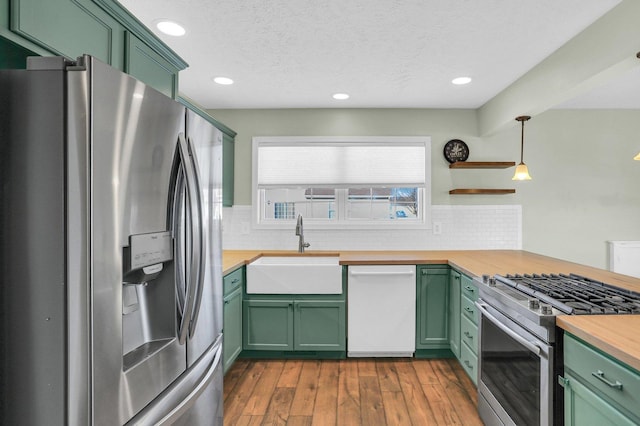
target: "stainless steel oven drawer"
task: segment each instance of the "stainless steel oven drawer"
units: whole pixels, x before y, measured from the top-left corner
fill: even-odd
[[[614,359],[610,358],[569,335],[564,334],[564,365],[566,370],[570,370],[589,386],[596,389],[613,402],[625,408],[636,416],[640,417],[640,373]]]

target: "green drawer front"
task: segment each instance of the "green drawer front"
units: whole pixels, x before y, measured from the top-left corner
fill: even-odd
[[[461,309],[463,316],[467,318],[472,322],[477,325],[478,321],[477,307],[476,307],[474,302],[466,297],[461,297]]]
[[[470,377],[473,383],[477,385],[477,370],[478,362],[477,357],[464,341],[461,345],[461,354],[460,361],[463,368],[467,373]]]
[[[228,274],[223,278],[224,290],[224,296],[228,295],[236,289],[242,286],[244,282],[244,268],[240,268]]]
[[[478,341],[477,339],[478,331],[477,325],[470,321],[467,317],[463,316],[461,319],[461,338],[462,342],[466,343],[475,355],[477,355]]]
[[[462,275],[461,288],[461,294],[468,298],[472,301],[476,301],[478,298],[478,289],[471,278],[467,277],[466,275]]]
[[[627,409],[636,416],[640,416],[640,373],[611,359],[577,340],[568,334],[564,335],[564,355],[565,369],[571,370],[585,382],[602,393],[612,401]]]

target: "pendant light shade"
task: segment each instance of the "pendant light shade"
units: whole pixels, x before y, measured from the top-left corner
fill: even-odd
[[[528,168],[523,161],[524,132],[524,122],[529,120],[532,117],[528,116],[519,116],[515,119],[521,122],[521,160],[516,168],[515,173],[512,180],[531,180],[531,176],[529,175]]]

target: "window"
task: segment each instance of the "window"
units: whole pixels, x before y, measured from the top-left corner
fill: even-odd
[[[393,228],[408,227],[426,227],[430,201],[430,137],[253,137],[253,181],[254,217],[257,226],[289,228],[298,215],[302,215],[307,226],[322,228],[338,228],[384,226]]]

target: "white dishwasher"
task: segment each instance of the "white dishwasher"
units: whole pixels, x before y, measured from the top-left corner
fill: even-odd
[[[348,266],[348,320],[347,353],[348,357],[411,357],[415,351],[416,285],[416,265],[372,265],[370,266]]]

